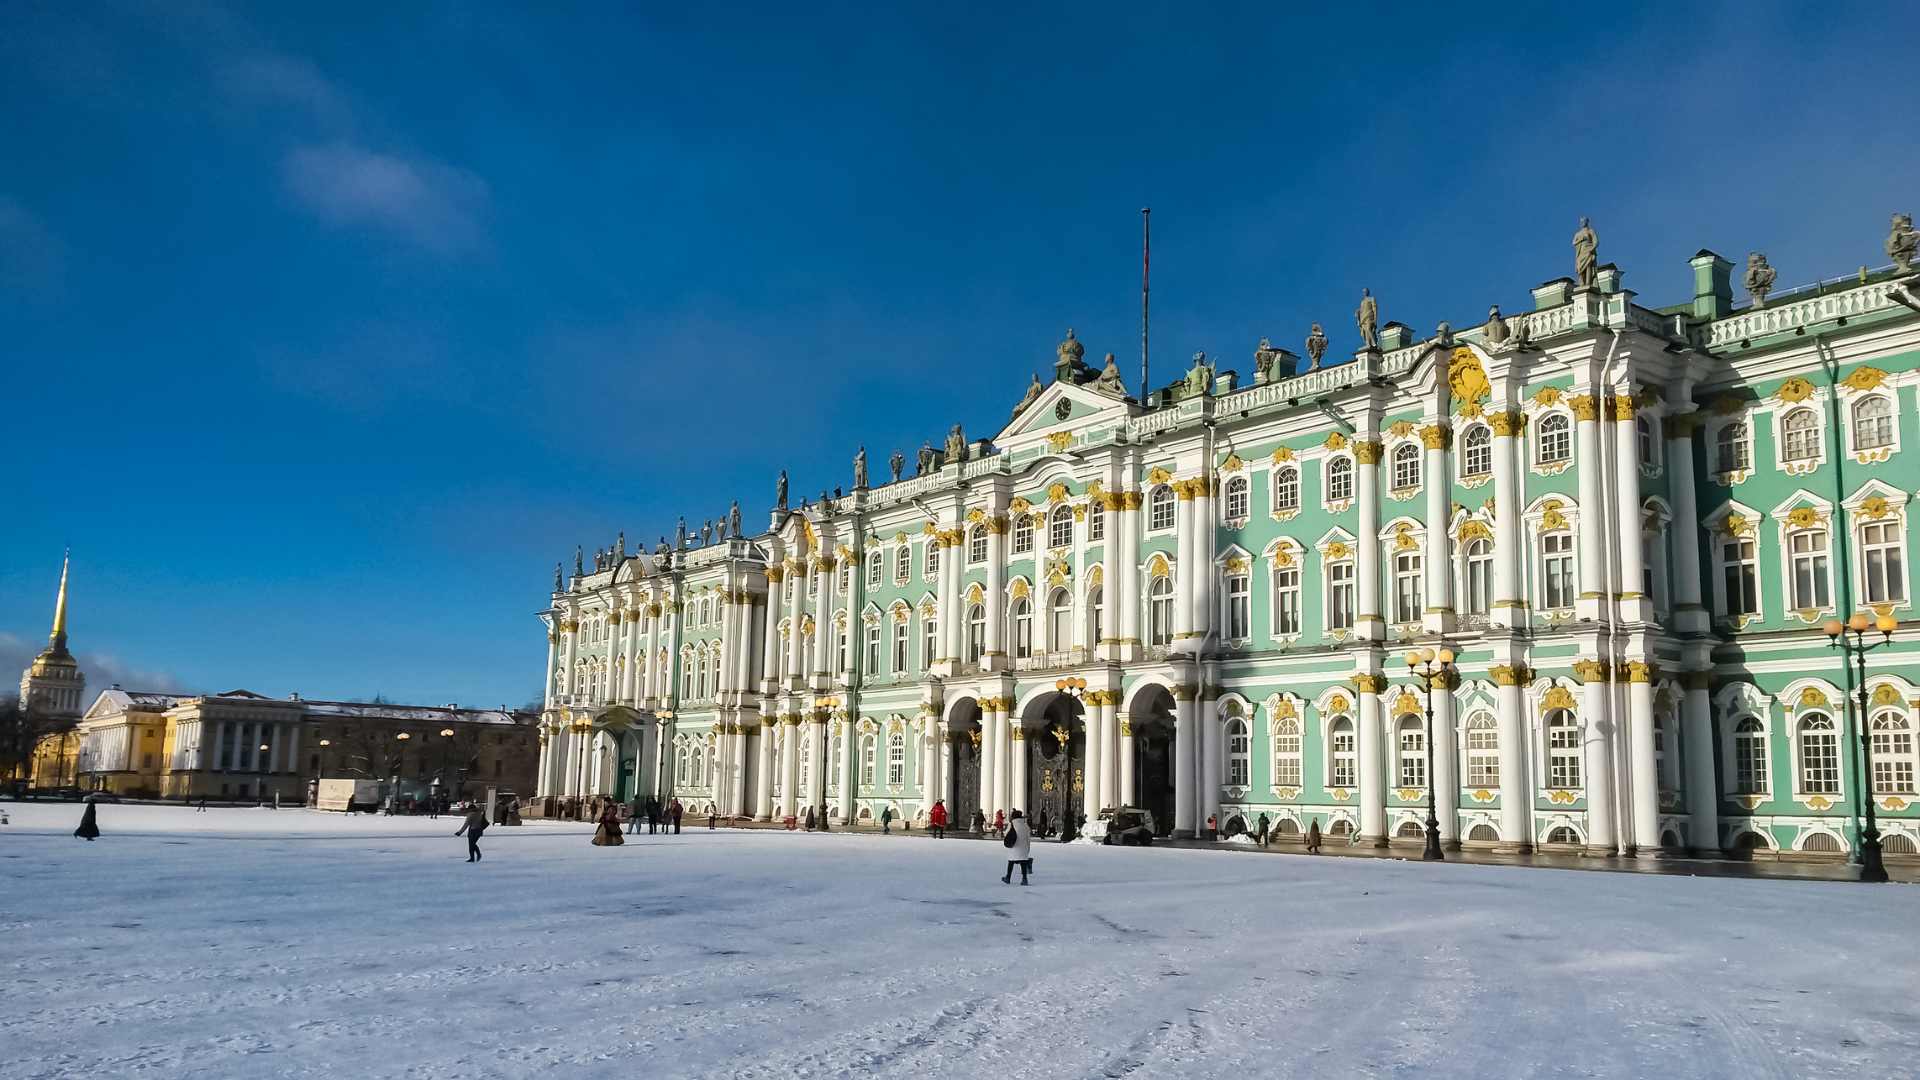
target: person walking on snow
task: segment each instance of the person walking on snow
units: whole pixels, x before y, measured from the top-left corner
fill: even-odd
[[[1258,839],[1259,845],[1263,848],[1268,846],[1270,824],[1268,816],[1263,812],[1258,819]]]
[[[994,831],[997,833],[1005,831],[1007,821],[1004,810],[996,810],[993,822]]]
[[[675,836],[680,834],[684,807],[677,797],[672,800],[670,810],[671,814],[672,832]]]
[[[477,806],[468,812],[462,827],[453,834],[457,837],[464,834],[467,838],[469,854],[467,862],[479,862],[482,857],[479,845],[480,837],[489,826],[484,810]]]
[[[630,835],[637,834],[644,808],[640,797],[636,794],[632,801],[627,832]]]
[[[937,800],[929,813],[928,831],[936,838],[944,838],[947,821],[947,813],[943,800]]]
[[[85,806],[82,819],[74,834],[91,842],[97,838],[100,834],[96,819],[96,803],[88,802]]]
[[[1002,844],[1008,849],[1007,869],[1002,879],[1003,883],[1010,884],[1013,870],[1018,865],[1022,876],[1021,885],[1029,885],[1029,878],[1032,868],[1030,827],[1019,809],[1012,811]]]
[[[595,846],[620,846],[625,843],[621,833],[616,805],[610,801],[605,804],[599,818],[596,830],[591,842]]]
[[[1307,854],[1316,855],[1320,852],[1321,842],[1321,833],[1318,820],[1314,819],[1310,824],[1305,843]]]
[[[890,834],[890,825],[894,815],[892,806],[884,808],[881,816],[881,820],[883,828],[883,834]]]

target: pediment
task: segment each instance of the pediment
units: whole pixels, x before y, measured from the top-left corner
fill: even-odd
[[[1070,431],[1101,423],[1122,422],[1137,409],[1126,400],[1067,382],[1055,381],[1044,389],[1032,403],[1020,411],[991,441],[1003,450],[1010,450],[1039,441],[1058,431]]]

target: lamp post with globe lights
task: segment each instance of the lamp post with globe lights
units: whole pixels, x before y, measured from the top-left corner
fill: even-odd
[[[257,778],[257,806],[265,806],[265,776],[267,771],[268,757],[271,750],[271,745],[263,741],[259,747]]]
[[[404,767],[404,756],[407,742],[412,738],[410,732],[401,731],[394,736],[399,745],[392,767],[392,789],[389,799],[389,814],[397,812],[399,808],[400,780]]]
[[[1868,698],[1865,655],[1874,649],[1891,644],[1899,622],[1890,614],[1871,616],[1865,612],[1856,612],[1848,620],[1830,619],[1823,626],[1832,646],[1841,649],[1853,661],[1855,672],[1856,706],[1853,728],[1859,747],[1865,820],[1860,836],[1860,881],[1870,883],[1888,882],[1876,820],[1870,734],[1868,730]],[[1870,629],[1878,632],[1881,640],[1869,642],[1866,636]]]
[[[1433,762],[1433,745],[1437,735],[1434,729],[1433,695],[1437,687],[1449,692],[1456,669],[1454,650],[1444,646],[1436,650],[1431,648],[1409,651],[1404,660],[1412,673],[1420,678],[1424,691],[1426,731],[1425,743],[1426,777],[1428,792],[1428,810],[1425,826],[1425,845],[1422,856],[1423,861],[1444,861],[1437,815],[1437,782]]]

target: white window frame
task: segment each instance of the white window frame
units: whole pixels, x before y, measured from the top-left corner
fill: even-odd
[[[1224,486],[1222,503],[1224,519],[1228,524],[1244,524],[1250,517],[1250,484],[1246,476],[1236,475],[1228,478]]]
[[[1278,720],[1274,725],[1273,746],[1274,759],[1273,772],[1273,785],[1279,787],[1300,788],[1303,784],[1303,741],[1302,727],[1298,719],[1289,717]]]
[[[1012,553],[1017,555],[1030,554],[1034,546],[1034,528],[1030,515],[1022,513],[1016,515],[1012,528]]]
[[[1497,790],[1500,785],[1500,753],[1498,720],[1491,714],[1483,710],[1471,713],[1463,727],[1464,788],[1471,790]]]
[[[1904,515],[1894,515],[1878,520],[1855,520],[1856,575],[1859,587],[1856,591],[1863,603],[1905,605],[1909,595],[1910,560],[1908,556]],[[1885,557],[1889,552],[1896,558],[1898,581],[1892,581],[1885,571],[1888,561]],[[1875,574],[1875,554],[1883,555],[1880,561],[1881,573]],[[1886,530],[1892,530],[1898,535],[1892,540],[1885,539]]]
[[[1853,400],[1846,411],[1848,430],[1848,443],[1853,454],[1868,454],[1880,451],[1898,452],[1899,446],[1899,410],[1896,396],[1890,392],[1875,391],[1860,395]],[[1870,404],[1885,406],[1885,416],[1868,419],[1885,424],[1886,438],[1869,446],[1862,443],[1863,424],[1860,412]]]
[[[1393,554],[1391,572],[1394,622],[1403,624],[1421,621],[1424,614],[1424,556],[1419,551],[1400,551]]]
[[[1542,742],[1547,758],[1543,775],[1550,790],[1584,791],[1584,750],[1581,720],[1570,709],[1549,709],[1542,717]]]
[[[1301,569],[1299,556],[1295,554],[1287,566],[1281,566],[1275,560],[1270,573],[1270,623],[1272,635],[1276,637],[1290,637],[1301,633],[1302,616]],[[1282,617],[1291,614],[1291,625]]]
[[[1426,764],[1426,733],[1423,718],[1409,715],[1402,717],[1395,727],[1395,744],[1397,767],[1395,776],[1398,788],[1425,790],[1427,785]]]
[[[1401,442],[1394,446],[1389,454],[1391,490],[1398,495],[1416,492],[1421,489],[1423,468],[1421,446],[1414,442]]]
[[[1050,514],[1048,522],[1049,550],[1063,550],[1071,548],[1074,543],[1074,521],[1071,508],[1063,505],[1055,508]]]
[[[1355,626],[1357,615],[1357,560],[1347,558],[1333,561],[1323,560],[1323,594],[1326,599],[1323,611],[1323,622],[1326,630],[1350,630]],[[1340,602],[1343,595],[1345,599],[1344,605]]]
[[[1150,577],[1146,593],[1148,646],[1166,646],[1171,644],[1174,627],[1173,611],[1176,591],[1170,576]]]
[[[1324,502],[1328,505],[1350,503],[1355,497],[1357,479],[1354,459],[1350,454],[1340,453],[1327,458],[1323,467],[1323,478]]]
[[[1460,475],[1461,480],[1477,480],[1490,475],[1492,471],[1493,453],[1491,428],[1487,425],[1475,423],[1469,426],[1461,436]],[[1476,456],[1485,458],[1483,466],[1475,467]]]
[[[903,785],[905,781],[906,759],[904,734],[896,731],[889,734],[888,739],[887,783],[891,787],[898,787]]]
[[[1027,659],[1033,655],[1033,628],[1032,605],[1029,597],[1019,597],[1014,600],[1009,614],[1012,655],[1017,659]]]
[[[1154,487],[1150,490],[1147,501],[1147,535],[1156,535],[1174,531],[1178,522],[1177,501],[1171,487],[1163,484]]]
[[[1811,709],[1794,716],[1792,729],[1793,771],[1796,796],[1823,796],[1838,802],[1844,797],[1846,763],[1845,752],[1841,745],[1839,725],[1831,711]],[[1829,746],[1819,777],[1812,775],[1808,756],[1809,742],[1816,737]]]
[[[1225,637],[1232,641],[1247,641],[1251,636],[1250,572],[1230,572],[1225,575],[1223,592]]]
[[[1733,785],[1731,794],[1765,796],[1771,793],[1771,752],[1768,725],[1763,718],[1748,713],[1734,717],[1731,736],[1731,753],[1730,778]],[[1759,771],[1753,772],[1756,764]]]
[[[1823,524],[1806,528],[1789,528],[1782,534],[1781,553],[1784,565],[1783,582],[1787,596],[1786,608],[1790,611],[1814,610],[1823,611],[1832,610],[1834,591],[1831,531]],[[1804,584],[1811,592],[1803,592],[1802,563],[1807,566]],[[1817,549],[1799,550],[1803,544],[1819,544]]]
[[[1916,742],[1914,724],[1903,708],[1883,708],[1872,711],[1869,727],[1873,762],[1872,790],[1875,797],[1890,796],[1913,797],[1916,793],[1916,781],[1920,779],[1920,758],[1916,758]]]
[[[1235,788],[1246,788],[1251,786],[1251,729],[1245,717],[1236,715],[1228,719],[1225,730],[1226,759],[1225,782],[1227,786]]]
[[[1090,543],[1104,541],[1104,505],[1098,496],[1091,499],[1086,509],[1087,521],[1087,539]]]
[[[1579,555],[1577,537],[1572,528],[1540,532],[1536,537],[1536,579],[1538,583],[1540,607],[1544,610],[1558,611],[1572,609],[1578,595],[1578,565]],[[1565,567],[1563,595],[1557,595],[1554,586],[1553,563],[1564,561]],[[1556,547],[1564,543],[1564,550],[1549,550],[1548,541],[1553,541]],[[1554,603],[1562,599],[1565,603]]]
[[[1300,471],[1296,465],[1288,464],[1274,469],[1271,479],[1270,492],[1273,513],[1286,513],[1297,512],[1301,505],[1301,492]]]
[[[1047,612],[1047,650],[1057,653],[1068,652],[1073,646],[1072,636],[1074,621],[1074,615],[1071,591],[1064,587],[1057,587],[1050,591]]]
[[[1824,413],[1810,401],[1790,408],[1775,416],[1775,437],[1776,459],[1783,466],[1792,466],[1802,469],[1820,464],[1824,459]],[[1793,427],[1796,422],[1803,425],[1797,429]]]
[[[1332,789],[1350,789],[1356,787],[1358,779],[1357,728],[1353,719],[1346,714],[1338,714],[1328,719],[1326,747],[1326,787]]]
[[[988,535],[985,526],[980,524],[975,524],[968,529],[968,566],[983,565],[988,560]]]
[[[1462,599],[1462,614],[1487,615],[1491,607],[1494,574],[1493,545],[1492,540],[1482,537],[1475,537],[1461,546],[1461,578],[1459,594]]]
[[[1561,410],[1555,410],[1540,416],[1533,425],[1534,436],[1532,440],[1534,447],[1533,465],[1537,468],[1550,468],[1568,464],[1573,460],[1575,423],[1571,413]]]

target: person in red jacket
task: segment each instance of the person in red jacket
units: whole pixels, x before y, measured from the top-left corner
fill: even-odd
[[[1003,834],[1007,827],[1005,812],[1004,810],[996,810],[993,824],[993,828],[996,834]]]
[[[936,838],[944,838],[948,815],[943,800],[937,800],[929,812],[928,831]]]

